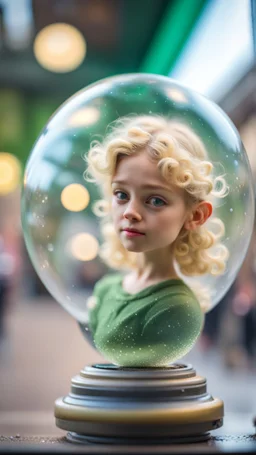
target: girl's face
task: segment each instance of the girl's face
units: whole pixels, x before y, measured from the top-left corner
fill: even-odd
[[[137,252],[145,252],[164,248],[173,244],[182,228],[190,212],[185,201],[185,191],[181,188],[170,186],[162,176],[160,171],[157,167],[157,162],[150,159],[146,151],[142,151],[129,156],[121,157],[118,163],[115,174],[112,180],[112,215],[114,226],[122,244],[128,251]]]

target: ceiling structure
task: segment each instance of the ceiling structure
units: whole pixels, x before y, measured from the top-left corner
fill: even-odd
[[[18,88],[31,93],[57,95],[66,97],[89,84],[103,78],[117,74],[133,72],[146,72],[167,75],[177,59],[200,15],[209,0],[30,0],[0,0],[0,80],[0,87]],[[54,73],[42,68],[36,60],[33,51],[33,44],[36,34],[47,25],[58,22],[71,24],[81,31],[87,43],[87,53],[83,62],[76,70],[66,73]],[[27,25],[26,32],[30,29],[30,34],[25,45],[15,49],[10,46],[6,37],[11,14],[16,16],[16,24],[19,16],[17,5],[29,5],[31,17],[30,28]],[[17,2],[15,10],[13,2]]]

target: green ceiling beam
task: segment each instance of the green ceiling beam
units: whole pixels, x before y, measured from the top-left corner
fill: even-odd
[[[144,60],[139,70],[141,72],[152,73],[164,75],[168,75],[190,35],[208,0],[173,0],[170,1],[163,18],[154,36]]]

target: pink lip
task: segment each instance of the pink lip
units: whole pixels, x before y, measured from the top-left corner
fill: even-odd
[[[129,237],[142,236],[146,234],[137,231],[128,229],[124,229],[123,232],[125,232],[126,236]]]

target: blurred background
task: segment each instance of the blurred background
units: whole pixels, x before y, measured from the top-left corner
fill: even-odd
[[[49,118],[66,99],[89,84],[108,76],[133,72],[157,73],[173,78],[215,101],[230,117],[240,133],[255,177],[256,170],[256,68],[255,64],[253,19],[255,0],[131,0],[0,0],[0,386],[0,435],[33,434],[47,435],[64,433],[55,427],[53,412],[55,399],[69,392],[71,378],[86,364],[103,360],[85,340],[76,322],[49,294],[33,268],[24,245],[20,219],[20,197],[24,168],[33,145]],[[250,248],[236,280],[222,301],[207,315],[204,330],[195,347],[184,360],[193,364],[199,374],[207,377],[209,393],[224,400],[227,418],[224,427],[217,431],[227,433],[254,432],[252,420],[256,413],[255,378],[256,368],[256,236],[253,232]],[[92,261],[89,268],[82,259],[78,278],[82,286],[87,287],[89,293],[104,271],[103,267]]]

